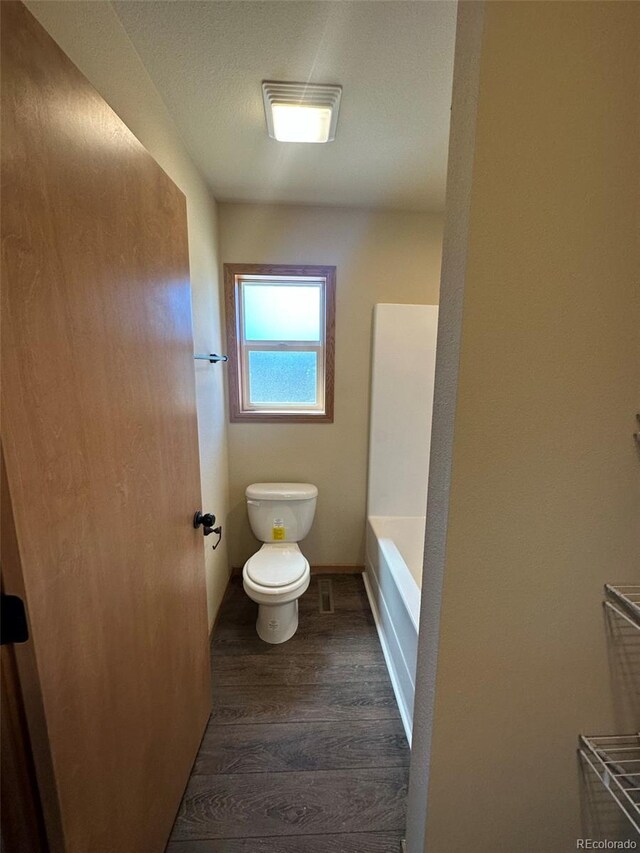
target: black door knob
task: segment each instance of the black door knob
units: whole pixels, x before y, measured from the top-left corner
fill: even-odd
[[[203,530],[203,534],[206,536],[213,532],[213,526],[216,520],[215,515],[208,513],[203,513],[199,510],[194,514],[193,521],[193,525],[197,530],[202,524]]]

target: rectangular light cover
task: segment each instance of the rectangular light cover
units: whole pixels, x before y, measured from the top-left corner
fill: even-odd
[[[333,85],[322,85],[265,81],[262,85],[266,120],[269,135],[278,141],[287,142],[323,143],[334,140],[342,87]]]
[[[282,142],[293,142],[324,143],[328,141],[331,118],[331,109],[324,107],[302,106],[290,104],[280,104],[274,103],[272,107],[274,135],[275,139]]]

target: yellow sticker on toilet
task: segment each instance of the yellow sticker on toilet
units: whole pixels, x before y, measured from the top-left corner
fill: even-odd
[[[272,529],[272,537],[274,541],[281,540],[285,540],[285,530],[284,526],[274,526]]]

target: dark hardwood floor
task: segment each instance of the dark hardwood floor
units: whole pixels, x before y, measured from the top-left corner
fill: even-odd
[[[361,577],[357,575],[324,576],[332,582],[334,613],[320,613],[318,577],[313,577],[309,588],[300,601],[299,629],[293,639],[275,647],[260,641],[255,631],[256,606],[243,592],[241,578],[232,578],[212,640],[213,710],[173,830],[167,853],[398,853],[404,831],[409,752]]]

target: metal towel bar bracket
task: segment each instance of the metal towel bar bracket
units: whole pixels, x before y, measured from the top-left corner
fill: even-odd
[[[194,354],[194,359],[199,360],[206,360],[212,364],[220,362],[228,362],[228,355],[220,355],[213,353],[209,354]]]

